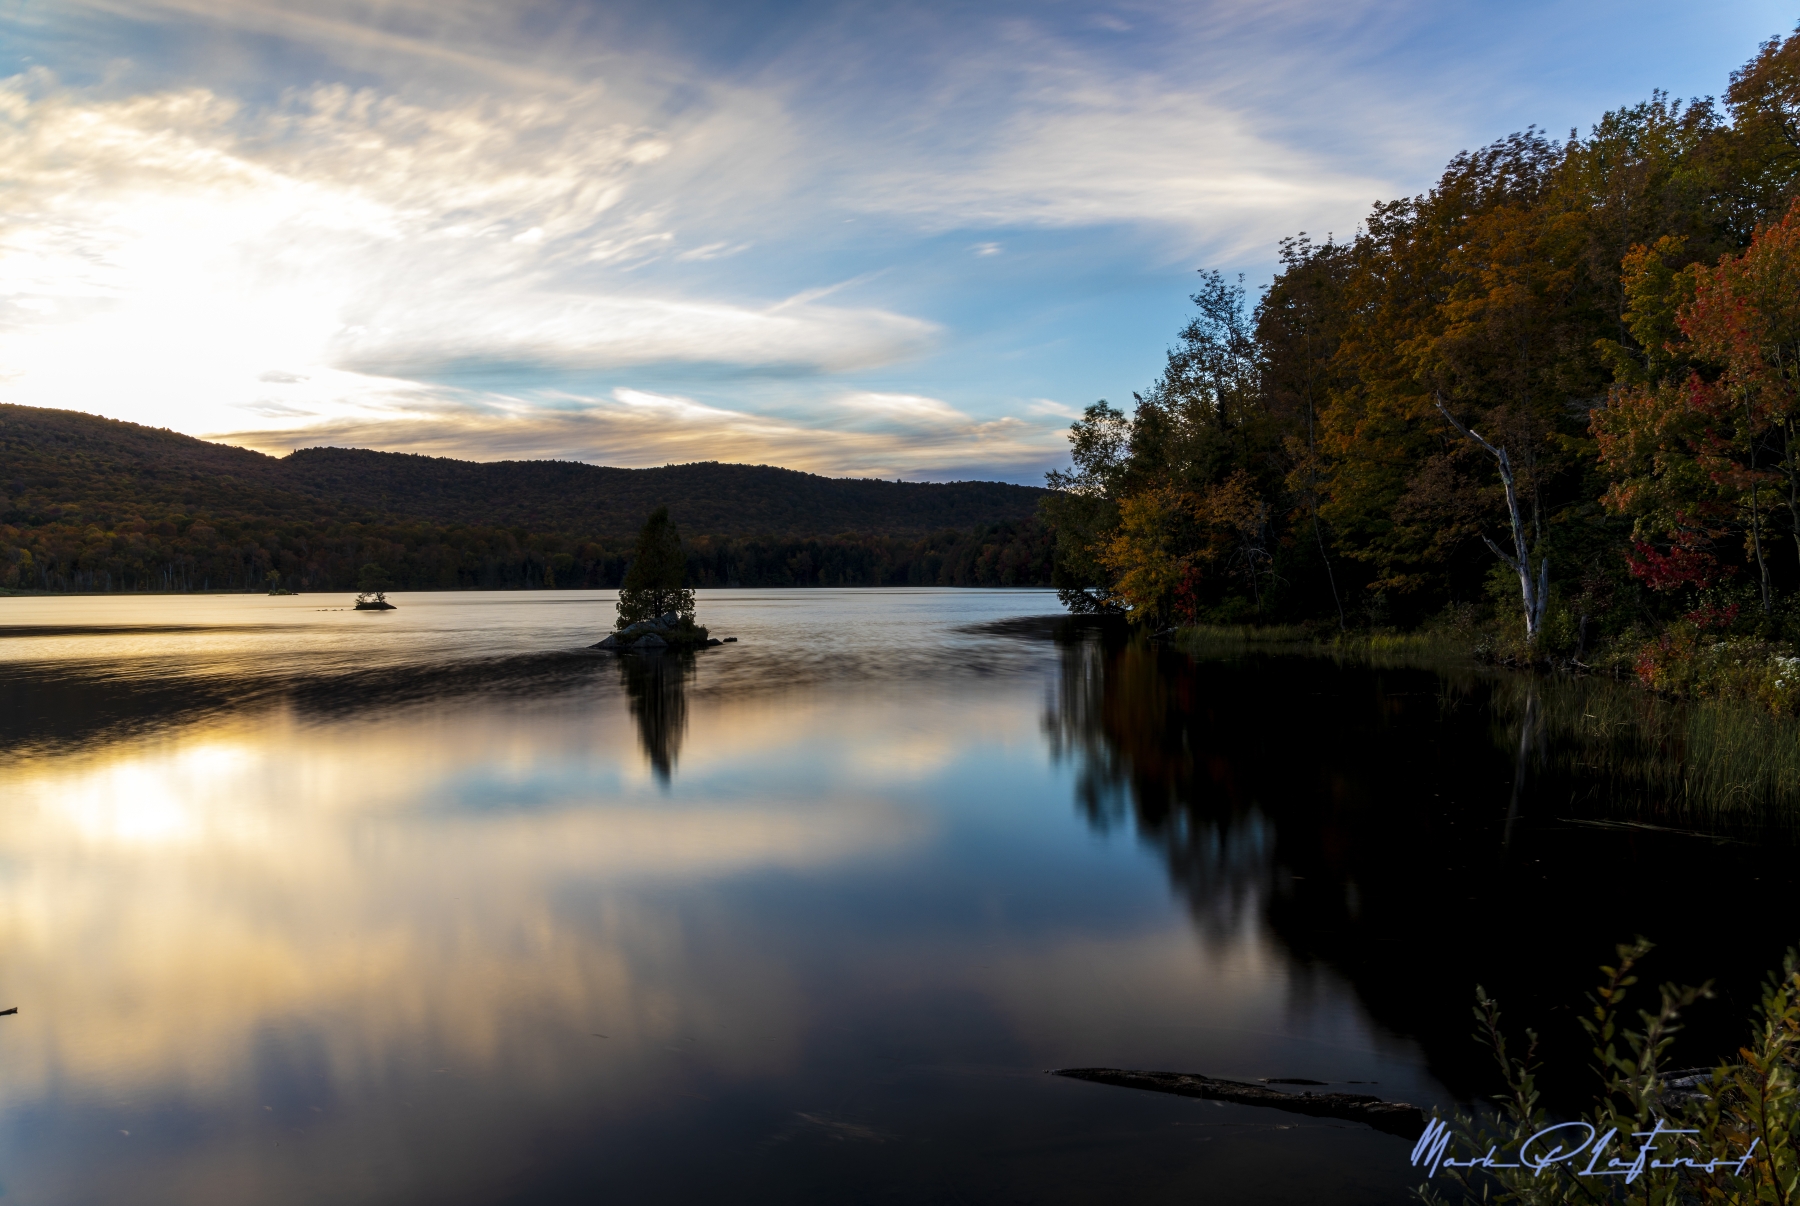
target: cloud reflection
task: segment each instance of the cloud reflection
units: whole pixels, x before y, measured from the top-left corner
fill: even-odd
[[[604,896],[628,883],[694,881],[768,867],[805,868],[902,848],[922,836],[917,818],[877,804],[696,806],[657,804],[614,771],[624,737],[617,724],[580,738],[587,772],[559,777],[563,787],[524,811],[504,807],[508,781],[528,797],[544,748],[544,720],[500,724],[463,719],[374,726],[358,734],[289,722],[209,727],[13,771],[0,784],[8,821],[0,853],[13,870],[0,885],[0,943],[8,952],[13,985],[33,984],[26,1011],[36,1029],[30,1057],[14,1051],[8,1093],[43,1094],[59,1082],[219,1089],[230,1082],[259,1030],[281,1019],[338,1017],[324,1047],[344,1071],[377,1065],[397,1048],[429,1041],[465,1060],[491,1061],[504,1019],[530,1000],[563,1016],[600,1012],[623,1037],[676,1024],[652,999],[663,990],[634,983],[627,964],[675,938],[653,914],[615,914]],[[473,773],[496,771],[481,807],[434,808]],[[577,883],[603,897],[598,920],[567,915],[556,897]]]
[[[1271,1076],[1297,1034],[1361,1076],[1373,1046],[1361,1015],[1341,998],[1283,1015],[1295,981],[1280,948],[1249,928],[1197,953],[1188,919],[1169,907],[1160,864],[1092,840],[1068,809],[1069,782],[1046,764],[1036,726],[1049,652],[969,622],[1030,606],[1003,592],[944,594],[929,605],[957,622],[923,618],[921,597],[815,593],[716,602],[746,643],[634,687],[628,667],[589,657],[587,677],[552,678],[552,660],[520,662],[538,674],[458,677],[435,660],[449,634],[498,629],[490,598],[405,608],[380,647],[421,657],[402,693],[332,691],[329,709],[263,696],[124,740],[96,736],[0,765],[0,993],[23,1010],[0,1028],[0,1147],[9,1192],[34,1201],[461,1203],[497,1200],[558,1159],[638,1169],[645,1187],[700,1175],[678,1153],[706,1150],[743,1181],[788,1168],[763,1143],[823,1098],[868,1092],[901,1115],[896,1150],[982,1152],[943,1107],[972,1067],[1025,1111],[1047,1108],[1022,1079],[1051,1064],[1102,1061]],[[300,632],[226,630],[205,669],[223,680],[300,660],[307,630],[353,653],[375,632],[332,612]],[[513,598],[511,644],[564,643],[573,624],[552,603]],[[821,665],[858,671],[775,682],[811,638]],[[901,633],[936,659],[929,676],[898,655]],[[153,634],[94,636],[149,657]],[[455,679],[434,696],[421,684],[440,672]]]

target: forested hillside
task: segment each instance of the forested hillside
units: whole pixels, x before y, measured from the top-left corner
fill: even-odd
[[[1714,648],[1773,650],[1800,635],[1800,145],[1800,36],[1769,41],[1730,81],[1722,102],[1653,98],[1603,116],[1587,135],[1556,141],[1532,129],[1454,158],[1430,192],[1376,205],[1354,236],[1342,241],[1297,235],[1281,243],[1281,272],[1253,306],[1240,284],[1208,272],[1163,373],[1127,410],[1097,403],[1072,430],[1074,465],[1045,509],[1058,529],[1057,582],[1073,608],[1124,610],[1147,622],[1310,622],[1331,627],[1407,627],[1438,617],[1484,624],[1522,656],[1584,657],[1603,641],[1631,653],[1646,681],[1673,686]]]
[[[652,509],[666,504],[686,537],[695,585],[1045,584],[1052,540],[1034,516],[1041,489],[983,482],[931,484],[828,478],[765,466],[697,464],[631,471],[565,462],[469,462],[358,450],[309,449],[281,458],[79,413],[0,405],[0,585],[13,589],[104,591],[268,589],[271,570],[287,589],[349,589],[363,563],[380,564],[400,589],[615,586],[637,528]]]
[[[634,535],[648,512],[666,503],[684,531],[715,536],[765,535],[813,538],[849,532],[907,536],[1031,518],[1043,490],[986,481],[940,484],[830,478],[780,468],[709,462],[633,470],[557,461],[482,463],[353,449],[304,448],[277,462],[286,483],[345,505],[448,523],[482,522],[544,530],[585,530],[610,539]]]

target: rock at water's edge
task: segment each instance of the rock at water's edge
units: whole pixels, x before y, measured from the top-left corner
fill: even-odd
[[[668,642],[654,632],[650,632],[638,638],[634,643],[632,647],[636,649],[664,649],[668,647]]]

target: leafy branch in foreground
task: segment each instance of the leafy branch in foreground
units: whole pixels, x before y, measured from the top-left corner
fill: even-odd
[[[1652,944],[1641,939],[1619,947],[1617,965],[1600,969],[1606,979],[1591,997],[1592,1011],[1580,1021],[1590,1039],[1600,1088],[1592,1108],[1576,1120],[1554,1121],[1540,1105],[1537,1035],[1528,1029],[1523,1057],[1509,1049],[1498,1002],[1476,989],[1476,1040],[1492,1050],[1507,1090],[1473,1115],[1458,1113],[1450,1125],[1434,1119],[1413,1153],[1414,1163],[1456,1188],[1448,1198],[1429,1182],[1416,1191],[1426,1203],[1518,1203],[1541,1206],[1581,1203],[1709,1204],[1790,1206],[1800,1200],[1800,1092],[1800,953],[1791,951],[1765,988],[1748,1045],[1711,1072],[1668,1073],[1663,1067],[1683,1010],[1712,995],[1710,987],[1662,986],[1656,1011],[1640,1010],[1636,1029],[1622,1022],[1623,1003]]]

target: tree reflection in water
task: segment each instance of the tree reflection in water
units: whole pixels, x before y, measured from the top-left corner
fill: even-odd
[[[1560,1070],[1550,1090],[1586,1089],[1587,1042],[1570,1019],[1615,944],[1641,934],[1660,944],[1647,978],[1695,983],[1717,978],[1721,1000],[1692,1013],[1675,1058],[1697,1064],[1734,1049],[1761,978],[1797,936],[1790,920],[1792,894],[1800,885],[1791,841],[1711,839],[1695,831],[1649,830],[1594,810],[1630,799],[1647,808],[1643,784],[1578,753],[1545,716],[1594,709],[1592,684],[1478,672],[1340,663],[1323,658],[1253,654],[1227,660],[1200,660],[1099,627],[1072,625],[1064,631],[1060,677],[1045,723],[1053,754],[1073,764],[1077,807],[1097,830],[1131,829],[1160,856],[1207,942],[1241,941],[1257,925],[1286,949],[1303,990],[1309,967],[1330,967],[1353,987],[1366,1010],[1391,1032],[1419,1040],[1437,1077],[1462,1094],[1493,1091],[1487,1056],[1470,1041],[1469,1011],[1477,983],[1506,1003],[1510,1020],[1545,1033],[1545,1059]]]
[[[1232,762],[1210,755],[1190,739],[1188,730],[1196,702],[1193,676],[1180,673],[1186,662],[1144,642],[1125,642],[1102,626],[1073,627],[1062,660],[1057,698],[1044,723],[1054,757],[1075,763],[1077,805],[1093,827],[1107,832],[1131,824],[1143,839],[1160,850],[1203,935],[1225,942],[1260,905],[1271,877],[1272,831],[1259,806],[1239,795]]]
[[[619,658],[621,681],[627,693],[631,712],[638,726],[640,741],[657,779],[665,786],[670,782],[688,721],[687,687],[695,673],[695,655],[690,651],[672,651],[625,654]]]

